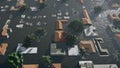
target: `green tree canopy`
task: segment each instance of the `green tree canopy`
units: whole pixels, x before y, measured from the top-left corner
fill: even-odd
[[[71,30],[73,31],[71,32],[78,33],[82,33],[82,32],[84,28],[83,23],[81,21],[75,20],[71,22],[70,23],[68,26],[70,29]]]
[[[35,31],[35,35],[39,38],[40,38],[46,34],[46,32],[43,28],[39,27],[41,28],[37,28]]]
[[[24,40],[23,43],[24,48],[25,47],[29,47],[31,44],[31,43],[35,41],[35,39],[34,35],[27,35]]]
[[[20,68],[18,67],[22,66],[23,62],[23,56],[21,54],[14,52],[16,53],[12,53],[8,55],[8,61],[10,65],[10,68]]]
[[[71,34],[67,34],[65,38],[66,40],[66,45],[71,46],[69,47],[73,46],[76,41],[76,36],[75,36]]]
[[[45,66],[50,67],[51,65],[51,61],[52,63],[51,58],[50,56],[42,56],[43,61],[45,65]]]

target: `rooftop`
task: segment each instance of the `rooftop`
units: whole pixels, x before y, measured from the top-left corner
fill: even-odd
[[[59,29],[63,29],[63,23],[67,23],[69,21],[67,20],[57,20],[57,23],[56,28]]]
[[[37,64],[23,64],[23,67],[21,68],[38,68],[40,66]]]
[[[8,45],[7,43],[1,43],[0,48],[0,55],[4,55],[6,51],[6,49]]]
[[[80,48],[85,48],[90,49],[88,50],[92,53],[95,53],[96,51],[92,40],[82,40],[81,42],[80,40],[79,46],[80,44]]]
[[[62,30],[59,30],[55,31],[55,42],[61,42],[65,41],[64,34],[66,33]]]
[[[79,55],[79,52],[78,45],[74,45],[74,47],[68,49],[68,55],[71,56],[75,56]]]
[[[82,12],[83,12],[83,14],[84,18],[82,18],[83,22],[83,24],[90,25],[92,24],[91,20],[88,13],[86,9],[84,8]]]
[[[115,64],[95,64],[91,61],[79,61],[79,64],[81,68],[117,68],[119,67]]]
[[[52,68],[61,68],[61,64],[59,63],[53,63],[52,66]]]
[[[120,20],[119,16],[117,14],[113,14],[112,13],[108,14],[108,17],[112,20]]]
[[[115,34],[116,41],[117,40],[120,44],[120,34]]]

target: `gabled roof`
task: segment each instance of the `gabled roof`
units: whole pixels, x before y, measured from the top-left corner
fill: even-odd
[[[80,43],[80,48],[88,48],[91,53],[95,53],[96,51],[92,40],[83,40],[85,41],[80,41],[79,45]]]
[[[86,9],[84,8],[82,12],[83,12],[83,14],[84,18],[82,18],[83,24],[89,25],[92,24],[91,20],[88,13]]]
[[[59,63],[53,63],[52,66],[52,68],[61,68],[61,64]]]
[[[63,25],[61,24],[66,23],[69,21],[67,20],[57,20],[57,23],[56,28],[59,29],[63,29]]]
[[[116,41],[117,40],[120,44],[120,34],[115,34]]]
[[[57,30],[59,31],[55,31],[55,37],[54,41],[57,42],[61,42],[65,41],[64,34],[65,32],[62,30]]]
[[[23,67],[21,68],[38,68],[40,66],[37,64],[23,64]]]
[[[0,55],[4,55],[6,51],[6,49],[8,45],[7,43],[2,43],[0,46]]]
[[[112,13],[108,14],[108,17],[112,20],[120,20],[120,17],[119,19],[118,15],[114,14],[110,14]]]
[[[9,31],[5,28],[4,27],[1,33],[2,36],[7,36],[7,33]]]

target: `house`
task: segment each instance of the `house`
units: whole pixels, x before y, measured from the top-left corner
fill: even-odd
[[[24,0],[18,0],[16,4],[17,9],[18,8],[25,5]]]
[[[43,0],[38,0],[39,3],[43,3],[45,1]]]
[[[95,53],[96,52],[93,41],[91,40],[82,40],[82,42],[81,40],[79,44],[80,48],[85,49],[89,49],[90,53]]]
[[[64,51],[61,50],[63,49],[57,48],[57,47],[56,43],[52,43],[50,46],[50,54],[53,55],[66,55],[66,52]]]
[[[120,34],[115,34],[116,41],[117,40],[120,44]]]
[[[80,68],[94,68],[93,62],[91,61],[79,61],[79,64]]]
[[[68,49],[68,55],[71,56],[75,56],[79,55],[79,51],[80,53],[78,46],[79,45],[74,45],[74,47]]]
[[[83,12],[83,14],[84,18],[82,18],[83,24],[87,25],[91,25],[92,23],[88,13],[85,7],[82,12]]]
[[[93,40],[93,41],[97,50],[98,51],[100,56],[109,56],[109,53],[107,49],[103,49],[101,46],[101,43],[105,43],[104,42],[102,38],[96,38],[94,39]]]
[[[7,20],[5,24],[2,29],[1,35],[4,37],[9,36],[8,33],[8,29],[11,29],[7,26],[9,26],[11,20]]]
[[[37,64],[23,64],[22,68],[39,68],[39,65]]]
[[[56,28],[59,29],[63,29],[63,23],[67,23],[69,21],[67,20],[57,20],[57,23]]]
[[[92,26],[90,26],[86,28],[85,27],[84,32],[86,37],[89,37],[94,36],[92,37],[97,36],[98,36],[98,34],[96,30],[96,27]]]
[[[82,0],[80,0],[80,3],[83,4],[85,2]]]
[[[108,14],[108,17],[112,20],[120,20],[119,16],[116,14],[110,14],[112,13]]]
[[[55,34],[54,41],[57,42],[61,42],[65,41],[64,34],[66,33],[62,30],[58,30],[54,32],[56,33]]]
[[[80,68],[117,68],[119,67],[115,64],[95,64],[91,61],[79,61],[79,64]]]
[[[120,6],[118,3],[115,3],[110,6],[113,8],[119,8]]]
[[[53,63],[52,66],[52,68],[61,68],[61,64],[59,63]]]
[[[6,51],[6,49],[8,45],[7,43],[1,43],[0,48],[0,55],[4,55]]]
[[[3,28],[2,32],[1,33],[2,36],[5,37],[8,35],[8,31],[7,28]]]

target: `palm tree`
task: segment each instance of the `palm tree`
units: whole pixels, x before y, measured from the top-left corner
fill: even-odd
[[[23,56],[19,53],[15,52],[8,55],[8,61],[10,65],[10,68],[17,68],[22,67],[23,61]]]

